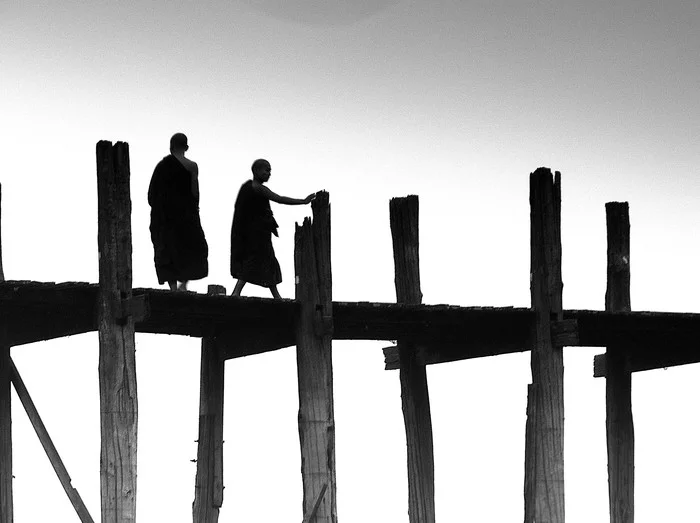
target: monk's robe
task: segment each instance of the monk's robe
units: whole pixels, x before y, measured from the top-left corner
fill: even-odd
[[[148,191],[148,201],[151,207],[151,216],[150,229],[154,252],[155,267],[159,282],[197,280],[206,277],[208,273],[208,247],[200,221],[198,196],[193,193],[192,175],[174,155],[168,155],[159,162],[154,171]]]
[[[231,274],[234,278],[265,287],[276,285],[282,281],[281,271],[272,246],[271,235],[276,234],[278,226],[273,216],[268,198],[253,189],[252,180],[248,180],[241,187],[236,200],[231,233],[231,259],[230,264]]]

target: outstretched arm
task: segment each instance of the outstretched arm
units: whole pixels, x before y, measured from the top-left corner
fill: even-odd
[[[316,193],[309,194],[306,198],[302,199],[293,198],[276,194],[267,187],[261,184],[258,185],[258,190],[270,200],[280,204],[293,205],[300,205],[309,203],[315,199]]]

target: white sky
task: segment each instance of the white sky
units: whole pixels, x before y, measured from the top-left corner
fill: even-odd
[[[395,301],[387,200],[409,194],[420,195],[422,287],[425,303],[529,306],[529,227],[528,174],[542,164],[562,172],[564,307],[603,309],[605,285],[605,201],[629,201],[632,227],[632,308],[698,312],[700,250],[694,236],[700,225],[699,147],[700,5],[695,1],[400,1],[369,2],[254,0],[226,2],[145,1],[0,2],[0,142],[3,146],[3,259],[6,278],[51,281],[97,281],[95,142],[103,139],[129,142],[131,154],[134,286],[157,287],[148,228],[147,184],[174,131],[190,136],[189,156],[200,165],[202,221],[210,248],[210,277],[191,286],[202,293],[211,282],[233,287],[228,271],[230,222],[236,193],[255,157],[267,157],[273,165],[272,190],[295,197],[325,188],[331,195],[334,300]],[[441,523],[521,521],[526,387],[530,379],[527,353],[432,367],[428,370],[435,444],[437,512]],[[224,503],[220,521],[300,521],[302,516],[294,348],[227,363],[226,380]],[[334,343],[339,518],[344,522],[407,522],[405,443],[397,373],[383,372],[382,343]],[[199,341],[191,339],[138,335],[139,425],[139,521],[191,521],[198,419]],[[634,375],[637,523],[687,520],[697,515],[700,424],[687,414],[700,391],[696,366]],[[77,487],[94,517],[99,519],[99,417],[96,334],[16,348],[12,354]],[[593,349],[566,349],[566,508],[569,522],[605,521],[607,517],[604,381],[592,379]],[[14,405],[15,521],[74,521],[72,510],[17,400]],[[311,208],[276,206],[281,235],[274,245],[283,270],[282,296],[293,297],[293,230]]]

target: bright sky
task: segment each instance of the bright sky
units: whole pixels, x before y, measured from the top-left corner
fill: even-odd
[[[562,171],[564,308],[603,309],[605,288],[605,201],[629,201],[632,227],[632,308],[698,312],[700,246],[694,239],[700,224],[699,144],[700,4],[695,0],[540,1],[516,0],[355,1],[283,0],[106,2],[105,0],[0,2],[0,142],[3,146],[2,207],[4,269],[7,279],[97,282],[95,142],[103,139],[130,143],[134,286],[156,287],[146,191],[155,163],[167,154],[169,136],[182,130],[190,139],[189,157],[199,163],[202,219],[210,250],[210,276],[190,287],[202,293],[211,282],[233,287],[228,270],[230,225],[235,197],[255,157],[269,158],[273,167],[271,189],[294,198],[325,188],[331,195],[334,300],[395,301],[388,207],[390,197],[419,194],[421,210],[421,262],[424,303],[529,306],[529,227],[528,174],[540,165]],[[526,391],[530,379],[528,353],[435,366],[428,369],[435,444],[437,516],[442,523],[521,521]],[[302,520],[294,348],[226,363],[224,503],[220,521],[270,522]],[[333,344],[339,517],[344,522],[407,522],[406,458],[398,374],[383,371],[382,342]],[[198,418],[199,342],[193,339],[138,335],[139,451],[139,521],[191,522]],[[636,522],[685,521],[697,511],[700,423],[687,415],[700,391],[696,366],[635,374],[633,396],[636,436]],[[14,359],[92,517],[99,518],[99,411],[96,333],[13,349]],[[604,381],[591,378],[594,349],[566,349],[566,509],[569,523],[607,520]],[[75,521],[74,514],[15,395],[13,407],[15,522]],[[283,270],[282,296],[293,297],[293,231],[311,208],[275,206],[281,234],[274,245]],[[243,294],[269,295],[248,285]]]

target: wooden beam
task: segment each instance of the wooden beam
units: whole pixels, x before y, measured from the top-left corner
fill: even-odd
[[[196,477],[195,486],[195,498],[193,504],[193,523],[218,523],[219,511],[223,502],[223,437],[224,395],[224,361],[218,338],[203,338],[202,342],[201,357],[200,386],[199,428]],[[218,285],[208,285],[208,295],[226,295],[226,289]]]
[[[626,352],[614,346],[607,347],[606,406],[606,429],[607,443],[610,523],[634,523],[634,431],[632,409],[632,391],[631,374],[626,367]],[[629,210],[627,203],[612,202],[606,204],[607,242],[607,287],[605,301],[606,311],[631,311],[630,288],[630,233]]]
[[[0,313],[0,523],[13,523],[13,483],[12,466],[11,391],[11,365],[10,352],[11,346],[8,342],[9,319],[4,308]],[[4,281],[4,274],[2,270],[1,231],[0,226],[0,281]],[[1,203],[1,185],[0,187],[0,205]]]
[[[300,310],[296,333],[299,398],[299,413],[298,417],[301,452],[301,466],[303,489],[303,517],[310,515],[324,485],[328,485],[329,492],[324,495],[316,512],[315,523],[337,523],[336,502],[335,431],[333,399],[333,383],[331,341],[332,337],[332,289],[330,255],[330,209],[328,193],[320,192],[312,204],[313,221],[306,218],[301,226],[296,226],[295,245],[296,298],[300,306]]]
[[[138,416],[135,356],[134,317],[122,315],[122,301],[132,298],[130,169],[128,144],[119,141],[113,146],[111,142],[102,141],[97,144],[99,280],[98,316],[101,444],[100,465],[101,491],[101,523],[119,523],[136,519],[137,457],[137,422]]]
[[[72,485],[70,476],[47,430],[15,365],[11,361],[11,376],[13,385],[38,437],[61,484],[82,523],[93,523],[93,520],[79,493]]]
[[[415,343],[411,337],[398,339],[398,356],[400,372],[400,385],[407,446],[409,509],[409,523],[435,523],[434,470],[433,440],[431,416],[425,363],[419,360]],[[420,304],[422,300],[420,284],[419,251],[419,203],[417,195],[404,198],[393,198],[390,202],[390,224],[392,236],[395,270],[395,284],[398,303]]]
[[[563,348],[552,343],[551,331],[552,317],[559,321],[563,320],[561,264],[561,235],[560,228],[561,206],[561,179],[558,171],[553,178],[550,169],[539,167],[530,177],[531,229],[531,297],[535,318],[532,333],[531,364],[533,382],[528,397],[528,410],[533,416],[531,437],[526,428],[526,439],[532,437],[532,453],[526,453],[526,478],[532,478],[532,488],[525,502],[525,515],[534,513],[534,520],[538,522],[565,523],[564,492],[564,412],[563,389]]]

